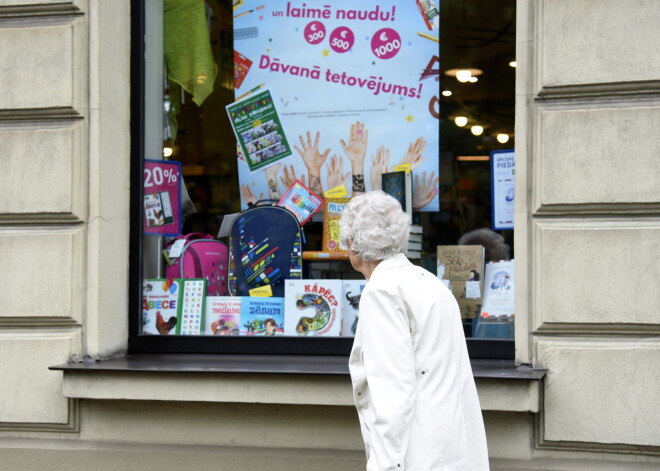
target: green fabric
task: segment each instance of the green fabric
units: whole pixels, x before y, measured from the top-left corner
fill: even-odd
[[[168,79],[180,85],[193,96],[193,101],[199,106],[203,103],[207,96],[212,93],[217,72],[217,68],[213,58],[205,11],[205,4],[203,0],[164,0],[164,48]]]

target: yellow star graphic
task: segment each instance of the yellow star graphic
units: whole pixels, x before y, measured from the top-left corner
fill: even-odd
[[[407,122],[413,122],[414,118],[412,115],[409,115],[405,118]]]
[[[325,58],[326,57],[329,55],[330,51],[328,49],[324,49],[322,52],[322,54]]]

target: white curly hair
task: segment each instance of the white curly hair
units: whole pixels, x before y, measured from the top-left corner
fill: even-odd
[[[406,253],[410,229],[410,217],[405,213],[397,200],[383,191],[378,190],[369,192],[352,198],[343,211],[339,220],[341,244],[349,248],[348,240],[352,238],[352,249],[361,260],[370,261],[383,260],[399,253]]]

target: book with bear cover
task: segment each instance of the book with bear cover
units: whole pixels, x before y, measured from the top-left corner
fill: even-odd
[[[479,315],[482,302],[484,259],[484,247],[480,245],[457,245],[453,246],[437,246],[437,275],[451,290],[457,300],[463,318],[473,318]]]
[[[342,245],[340,241],[339,220],[342,212],[346,205],[350,200],[350,198],[327,198],[324,200],[323,213],[323,228],[322,251],[344,251],[348,249]]]
[[[341,332],[342,296],[342,280],[319,279],[317,280],[286,280],[285,285],[285,335],[294,336],[340,336]]]

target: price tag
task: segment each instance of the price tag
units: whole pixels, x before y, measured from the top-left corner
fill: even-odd
[[[265,286],[254,288],[250,290],[249,291],[250,296],[253,297],[272,297],[273,293],[272,294],[272,289],[270,285],[265,285]]]
[[[330,189],[324,192],[324,197],[329,198],[339,198],[344,197],[348,195],[347,187],[343,184],[339,186],[332,189]]]
[[[187,241],[183,239],[179,239],[173,243],[169,250],[169,257],[172,258],[176,258],[180,257],[183,249]]]
[[[466,284],[466,298],[472,298],[470,299],[480,298],[481,296],[480,292],[479,281],[467,281]]]
[[[408,163],[404,164],[400,164],[395,166],[394,169],[396,171],[405,171],[406,173],[410,173],[412,164]]]

